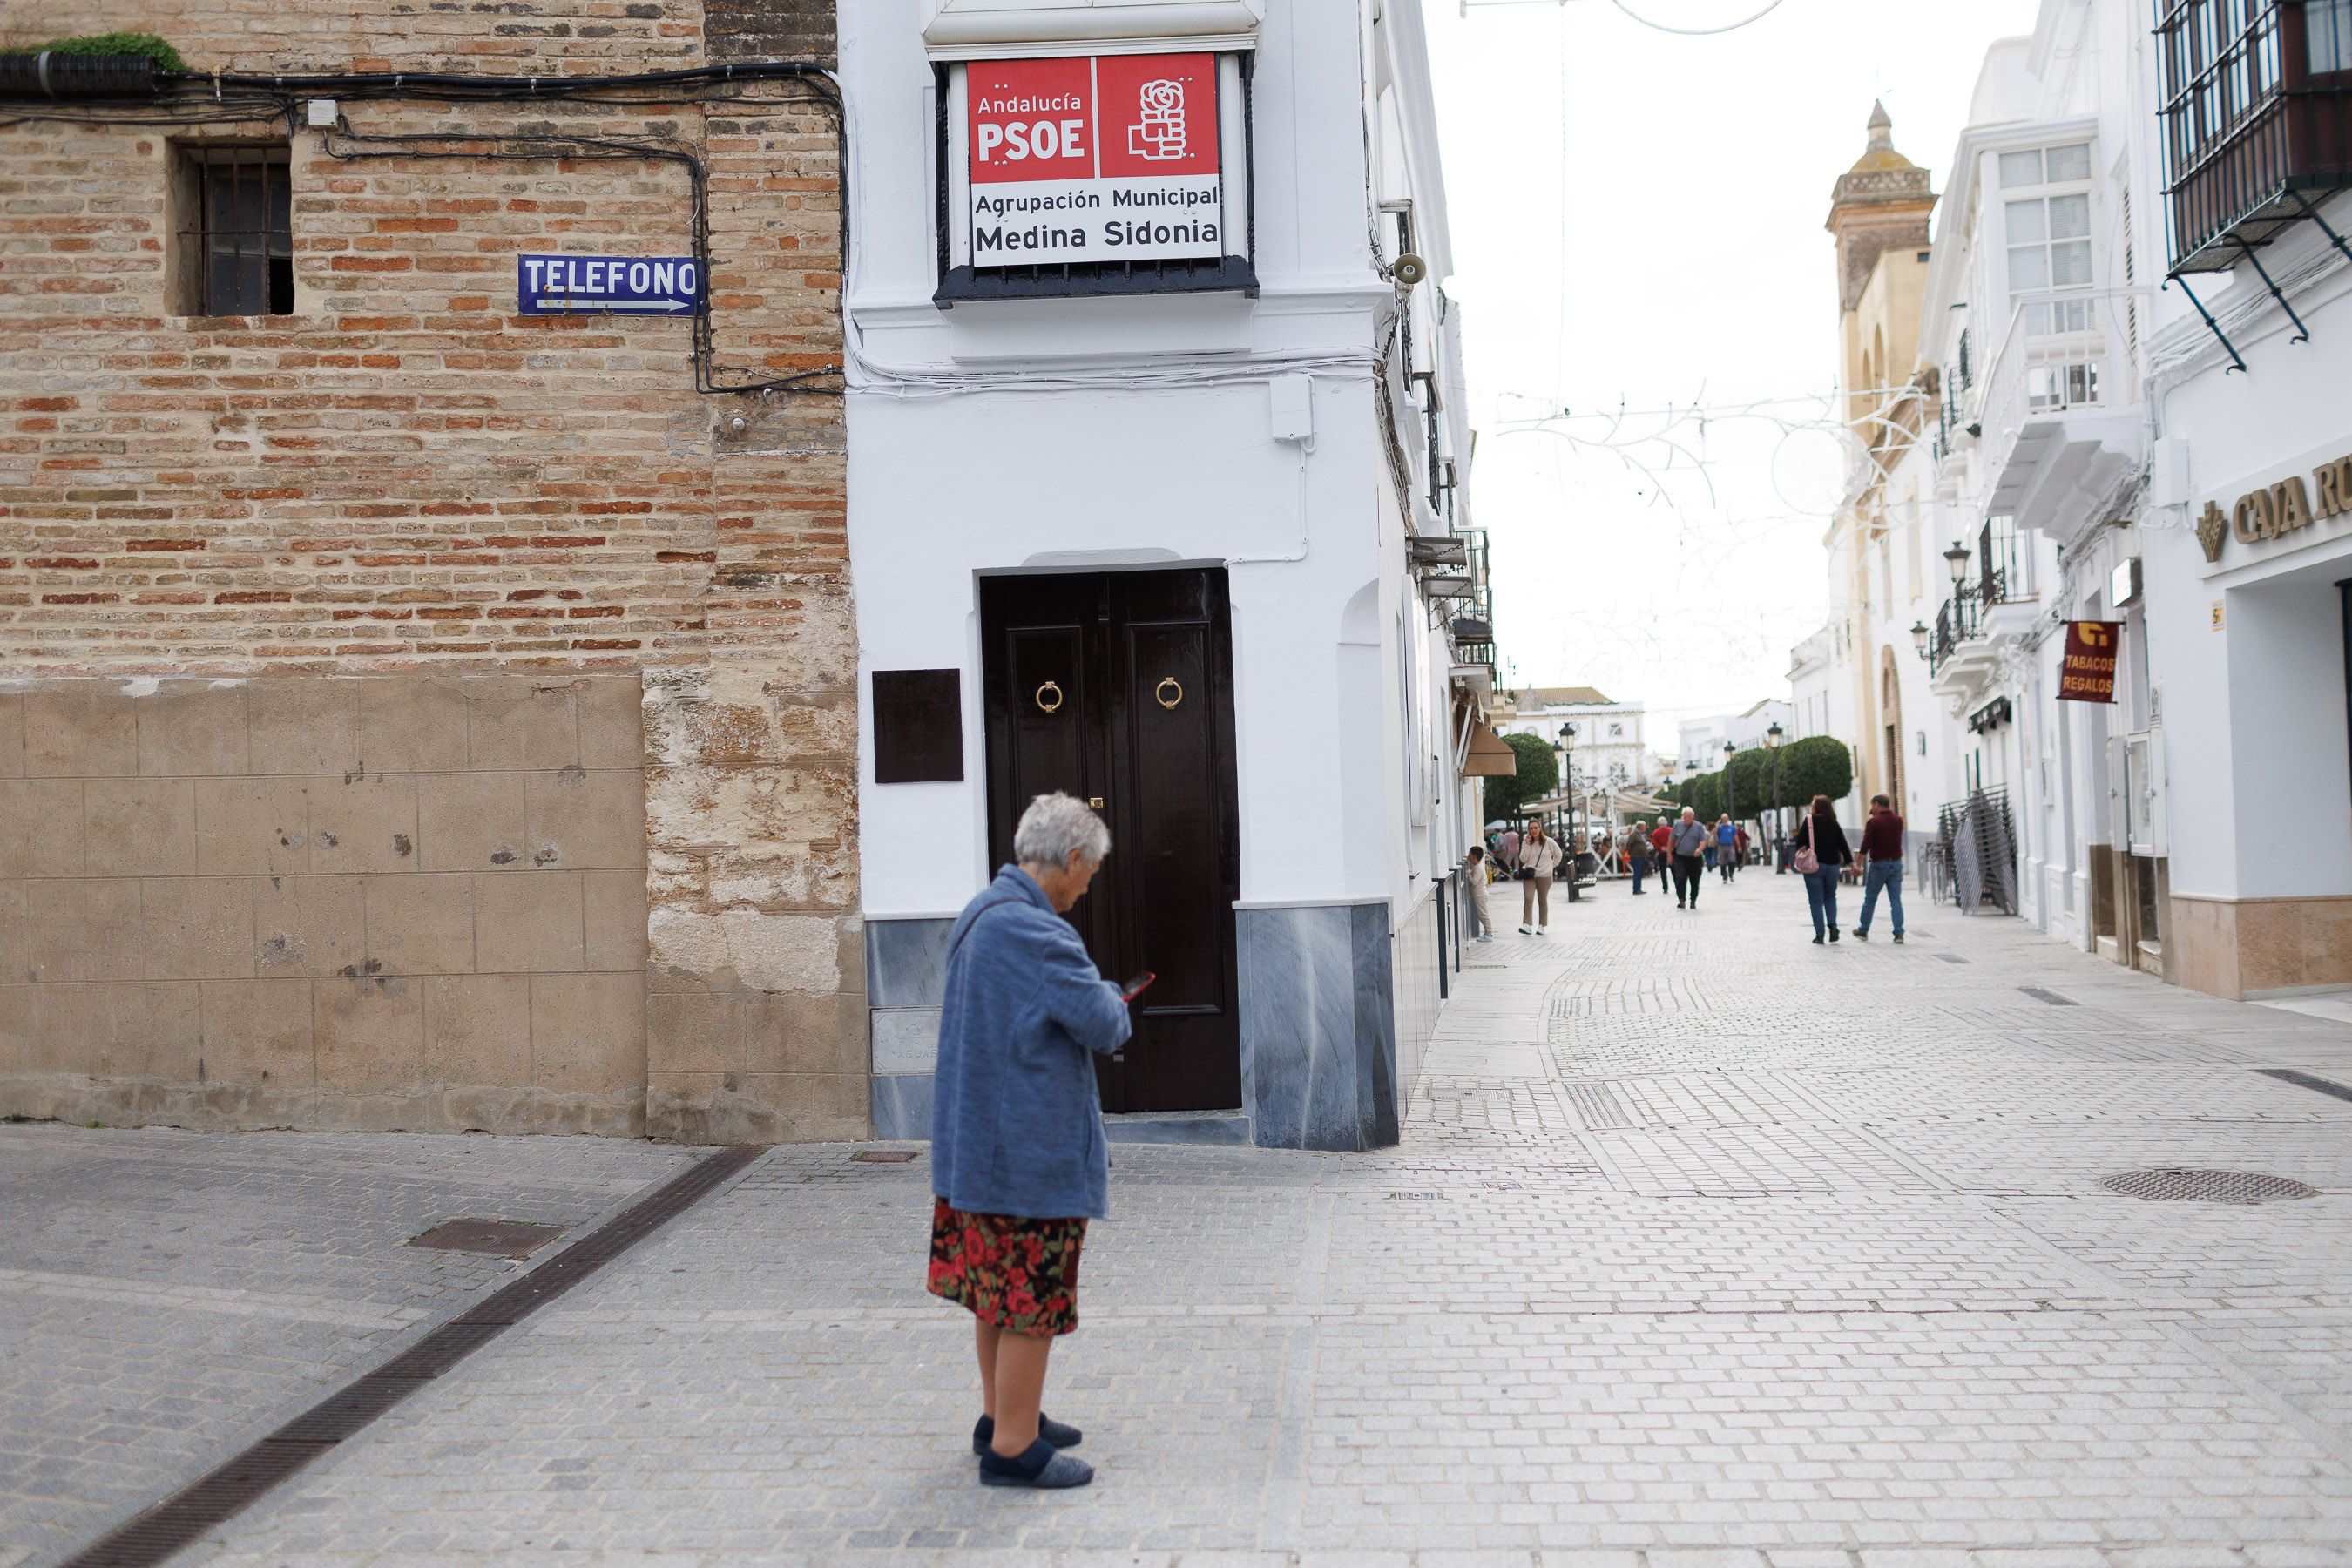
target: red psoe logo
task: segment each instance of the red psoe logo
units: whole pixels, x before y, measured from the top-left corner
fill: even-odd
[[[1107,177],[1215,174],[1219,172],[1216,59],[1210,54],[1102,56],[1095,62],[1101,123],[1101,174]]]

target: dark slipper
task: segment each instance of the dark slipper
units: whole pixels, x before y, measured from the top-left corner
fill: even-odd
[[[1041,1439],[1018,1458],[1005,1458],[987,1450],[979,1457],[979,1479],[983,1486],[1023,1487],[1043,1489],[1057,1489],[1087,1486],[1094,1478],[1094,1470],[1086,1462],[1061,1453]]]
[[[1055,1421],[1041,1415],[1039,1420],[1039,1439],[1055,1449],[1074,1448],[1082,1442],[1082,1432],[1074,1426]],[[976,1421],[972,1440],[975,1455],[989,1452],[994,1433],[993,1418],[984,1415]]]

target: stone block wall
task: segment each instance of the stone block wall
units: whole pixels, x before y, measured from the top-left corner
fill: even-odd
[[[54,681],[0,695],[0,1070],[16,1112],[217,1126],[454,1127],[638,1134],[646,1126],[644,796],[637,680],[615,677],[390,676],[208,682]]]
[[[221,974],[131,973],[119,934],[92,937],[85,966],[48,946],[0,1000],[0,1109],[24,1110],[13,1071],[86,1076],[90,1116],[120,1114],[121,1065],[191,1114],[259,1115],[258,1101],[211,1094],[229,1042],[205,1055],[204,988],[299,980],[310,990],[315,1080],[304,1124],[537,1126],[709,1139],[858,1136],[866,1130],[863,961],[855,861],[856,653],[846,564],[839,365],[839,140],[830,111],[792,84],[738,85],[699,100],[454,102],[350,96],[332,136],[275,118],[148,125],[24,120],[0,135],[0,672],[27,796],[79,789],[82,858],[0,821],[12,889],[37,931],[62,898],[110,930],[172,908],[183,878],[296,878],[301,973],[265,969],[264,894],[254,882],[254,973],[237,974],[233,915],[185,937]],[[200,69],[626,73],[768,54],[682,0],[572,0],[430,15],[383,0],[170,0],[140,15]],[[227,319],[173,313],[173,149],[214,140],[287,145],[292,189],[293,313]],[[813,374],[816,390],[698,394],[688,321],[517,313],[516,254],[688,255],[693,202],[688,171],[661,156],[585,157],[547,137],[657,144],[699,159],[707,177],[712,365],[728,381]],[[427,893],[431,877],[463,878],[471,927],[544,931],[549,913],[497,900],[575,889],[581,952],[407,973],[370,933],[370,877],[442,946],[457,941],[458,883]],[[344,748],[342,689],[462,708],[463,749],[416,769]],[[306,841],[261,869],[182,854],[173,811],[290,815],[299,792]],[[593,1071],[541,1070],[536,1029],[600,977],[612,1003],[633,963],[639,980],[623,1034],[595,1042]],[[550,866],[475,866],[500,825],[538,832],[549,812],[577,807],[598,849]],[[618,745],[620,692],[635,693],[636,757],[544,763],[547,707],[596,705],[598,745]],[[392,1061],[420,1063],[411,1082],[385,1066],[347,1082],[342,1016],[320,1009],[344,994]],[[84,753],[83,710],[130,716],[131,751]],[[600,910],[643,909],[635,938],[589,950],[590,887]],[[121,18],[80,0],[44,12],[47,34],[104,31]],[[433,1040],[434,982],[487,1022]],[[377,864],[414,793],[415,870]],[[271,996],[270,1053],[293,1050],[291,987]],[[755,15],[810,33],[830,10],[798,0]],[[244,750],[193,718],[205,706],[244,712]],[[146,773],[146,731],[218,744],[154,752],[178,772]],[[629,1110],[613,1075],[632,1048],[645,1053]],[[509,726],[472,721],[518,681]],[[79,1104],[46,1075],[37,1105],[68,1115]],[[367,996],[399,979],[415,1013]],[[319,811],[338,845],[308,838]],[[640,802],[633,836],[612,814]]]

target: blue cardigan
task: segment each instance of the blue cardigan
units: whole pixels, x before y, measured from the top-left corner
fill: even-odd
[[[1092,1053],[1113,1053],[1130,1037],[1132,1019],[1118,987],[1102,979],[1077,933],[1030,877],[1010,864],[964,910],[950,937],[935,1078],[932,1147],[935,1194],[961,1211],[1036,1218],[1103,1217],[1107,1215],[1108,1158]]]

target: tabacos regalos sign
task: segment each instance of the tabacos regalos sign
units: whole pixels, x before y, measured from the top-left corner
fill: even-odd
[[[966,139],[971,265],[978,267],[1215,258],[1227,254],[1220,151],[1217,57],[1200,52],[972,62],[966,72]]]

